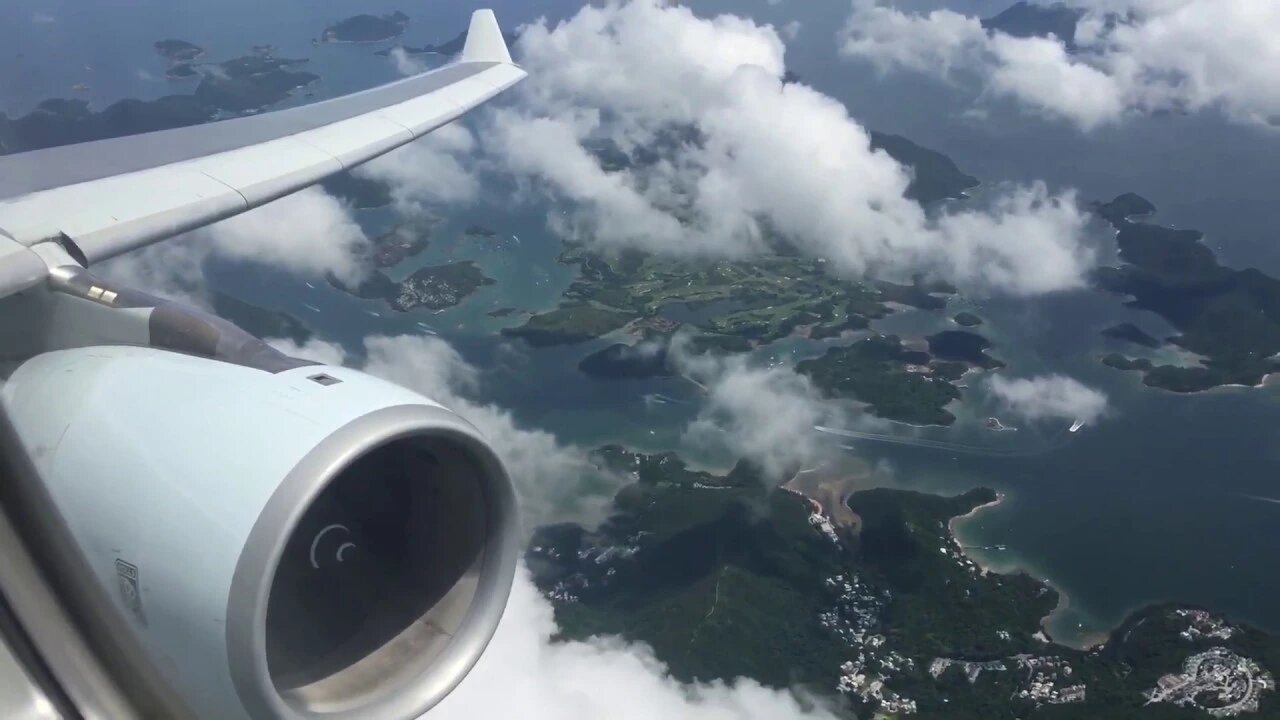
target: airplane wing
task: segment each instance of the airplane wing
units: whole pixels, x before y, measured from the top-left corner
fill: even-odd
[[[200,125],[28,152],[0,157],[0,299],[40,283],[49,273],[42,251],[54,244],[85,266],[260,206],[397,148],[446,124],[520,81],[527,74],[512,62],[493,12],[479,9],[473,16],[459,61],[441,68],[365,91],[301,107]]]
[[[346,97],[258,116],[0,157],[0,470],[18,469],[0,483],[0,709],[15,673],[4,664],[4,643],[16,627],[29,635],[72,717],[134,718],[116,707],[128,699],[140,718],[406,720],[419,717],[454,689],[484,652],[504,611],[521,551],[515,488],[495,447],[469,422],[431,399],[350,368],[292,358],[222,318],[98,278],[87,265],[259,206],[423,136],[498,94],[526,76],[512,61],[491,10],[475,12],[459,61],[437,70]],[[22,548],[37,559],[48,589],[24,581],[4,520],[21,517]]]

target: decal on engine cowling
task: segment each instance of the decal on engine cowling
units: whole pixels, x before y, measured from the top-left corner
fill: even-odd
[[[133,613],[142,624],[146,626],[146,618],[143,610],[139,580],[138,567],[117,557],[115,564],[117,572],[118,586],[124,606]]]

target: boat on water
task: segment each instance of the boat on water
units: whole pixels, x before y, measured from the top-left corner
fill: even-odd
[[[308,288],[315,289],[316,287],[315,285],[308,281],[304,283]]]
[[[520,241],[517,235],[513,234],[512,237],[513,241],[517,244],[520,244]]]
[[[366,310],[367,313],[372,316],[381,318],[382,316],[377,312],[370,310]]]
[[[1069,432],[1074,433],[1078,431],[1085,425],[1085,421],[1077,418],[1069,428]]]
[[[320,312],[320,309],[318,307],[308,304],[304,303],[303,305],[308,309],[315,312]]]

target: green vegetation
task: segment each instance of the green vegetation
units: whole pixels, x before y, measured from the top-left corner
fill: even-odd
[[[466,33],[462,32],[442,44],[428,44],[420,47],[404,46],[396,46],[401,50],[410,55],[433,54],[448,56],[456,55],[461,52],[465,44]],[[512,32],[504,32],[503,36],[507,46],[512,47],[518,38],[518,33]],[[385,48],[374,53],[379,56],[389,56],[394,48]]]
[[[640,319],[657,334],[666,335],[682,324],[701,330],[694,346],[739,352],[796,333],[818,338],[834,336],[846,330],[866,328],[870,319],[881,317],[891,312],[883,304],[883,292],[863,284],[828,275],[822,262],[789,255],[769,255],[742,262],[695,262],[667,259],[631,251],[609,256],[572,247],[561,255],[561,262],[579,265],[580,275],[564,293],[561,309],[529,319],[532,330],[548,325],[575,341],[591,338],[622,326],[628,319]],[[591,326],[576,326],[577,320]]]
[[[85,100],[51,99],[43,101],[27,115],[11,119],[0,113],[0,153],[14,153],[56,146],[197,124],[211,120],[217,110],[191,95],[171,95],[148,101],[133,99],[121,100],[98,111],[91,110]]]
[[[292,68],[305,63],[307,59],[288,59],[254,55],[250,55],[219,63],[219,72],[208,73],[203,76],[195,91],[195,98],[207,106],[223,111],[238,112],[261,109],[275,104],[285,99],[295,90],[317,80],[319,76]]]
[[[1138,370],[1146,372],[1153,368],[1153,364],[1150,360],[1143,358],[1130,358],[1118,353],[1110,353],[1102,357],[1101,362],[1110,367],[1122,370]]]
[[[287,338],[299,344],[304,343],[312,337],[313,332],[297,318],[285,312],[261,307],[214,290],[210,298],[213,311],[219,316],[231,322],[258,338]]]
[[[622,327],[632,318],[631,314],[587,303],[565,304],[554,310],[532,316],[521,326],[501,329],[503,335],[522,338],[532,346],[546,346],[582,342],[606,334]]]
[[[201,73],[187,60],[174,61],[168,70],[175,77],[202,77],[193,94],[163,96],[153,100],[125,99],[94,112],[84,100],[47,99],[25,116],[10,118],[0,112],[0,155],[200,124],[214,119],[221,113],[236,113],[264,108],[284,100],[295,90],[317,79],[316,75],[294,69],[306,59],[279,59],[255,54],[234,59],[215,65],[216,71]],[[176,58],[195,57],[201,49],[184,41],[165,40],[156,44],[157,51]]]
[[[1004,363],[986,354],[985,350],[991,347],[991,343],[986,338],[971,332],[956,330],[949,330],[932,335],[927,338],[930,353],[942,360],[962,362],[988,370],[1004,367]]]
[[[842,567],[842,551],[809,527],[802,499],[775,489],[746,464],[723,476],[690,470],[673,455],[639,456],[618,448],[603,448],[601,463],[636,480],[617,495],[614,514],[595,533],[561,525],[537,530],[528,559],[539,586],[548,591],[558,588],[578,600],[556,602],[556,617],[564,638],[583,638],[606,632],[651,644],[675,677],[685,680],[728,679],[745,675],[774,687],[809,684],[822,689],[832,688],[846,651],[839,639],[823,627],[818,617],[830,600],[823,581]]]
[[[391,39],[400,35],[408,25],[409,17],[402,12],[398,11],[380,16],[368,14],[360,14],[338,22],[324,29],[320,38],[325,42],[375,42]]]
[[[775,481],[742,462],[726,475],[691,470],[673,454],[642,455],[612,445],[594,453],[597,464],[632,481],[617,494],[611,516],[593,531],[574,524],[537,528],[525,558],[539,587],[551,597],[563,640],[613,634],[650,645],[677,679],[706,681],[747,676],[773,687],[802,687],[821,696],[834,696],[841,663],[858,658],[898,696],[916,701],[919,717],[964,720],[1012,720],[1022,718],[1101,720],[1205,717],[1203,711],[1146,703],[1143,694],[1164,674],[1178,671],[1189,654],[1223,646],[1270,669],[1280,667],[1280,641],[1260,631],[1171,605],[1152,606],[1131,615],[1101,648],[1081,652],[1036,636],[1042,620],[1058,603],[1058,593],[1028,575],[984,573],[965,557],[949,529],[951,520],[997,498],[984,487],[953,497],[882,488],[853,493],[847,504],[861,519],[857,535],[844,531],[834,541],[809,524],[807,500],[773,487]],[[1083,702],[1055,705],[1017,697],[1030,687],[1027,659],[1071,666],[1071,671],[1050,671],[1058,688],[1085,683]],[[961,666],[930,674],[933,659],[999,663],[970,680]],[[875,702],[849,696],[853,705],[838,711],[845,717],[875,717]],[[1266,692],[1258,717],[1276,717],[1280,709],[1275,692]],[[1193,627],[1208,633],[1227,626],[1229,635],[1182,635]]]
[[[895,160],[912,169],[912,180],[907,189],[906,195],[924,205],[930,204],[945,199],[965,198],[964,191],[979,185],[979,180],[962,172],[951,158],[939,152],[919,146],[905,137],[872,131],[870,135],[872,149],[882,149]]]
[[[880,417],[920,425],[950,425],[956,418],[944,408],[950,402],[960,397],[960,390],[945,378],[954,375],[954,366],[944,366],[941,371],[928,367],[932,359],[927,353],[909,350],[903,347],[898,337],[881,335],[864,339],[849,346],[831,348],[821,357],[802,361],[796,365],[796,371],[809,376],[817,387],[828,395],[853,398],[869,404],[873,413]],[[908,370],[907,365],[914,366],[915,371]]]
[[[331,275],[328,279],[330,283],[339,289],[361,298],[385,300],[393,310],[404,312],[421,307],[432,310],[440,310],[457,305],[481,287],[494,284],[494,280],[484,275],[482,270],[472,261],[463,261],[443,265],[425,266],[417,270],[402,282],[396,283],[380,271],[374,271],[353,288]]]
[[[389,268],[421,253],[428,247],[432,231],[437,221],[433,219],[423,219],[399,224],[386,233],[373,239],[372,243],[374,264],[380,268]]]
[[[1190,392],[1225,384],[1257,385],[1265,375],[1276,370],[1277,364],[1272,358],[1280,349],[1280,281],[1255,269],[1235,270],[1221,266],[1210,249],[1201,243],[1201,232],[1133,222],[1120,215],[1146,207],[1127,195],[1096,209],[1116,227],[1121,259],[1127,263],[1118,268],[1101,268],[1095,277],[1103,289],[1134,296],[1129,305],[1158,313],[1182,333],[1169,341],[1203,357],[1202,367],[1185,368],[1163,365],[1146,369],[1145,384],[1177,392]]]
[[[1095,202],[1091,204],[1091,209],[1101,217],[1114,225],[1122,223],[1136,217],[1149,215],[1155,212],[1156,208],[1150,201],[1134,193],[1123,193],[1107,203]]]
[[[956,314],[953,318],[955,323],[963,327],[975,327],[980,325],[984,322],[980,317],[972,313],[965,311]]]
[[[321,184],[325,191],[342,199],[357,209],[368,209],[384,207],[390,204],[392,200],[390,188],[386,183],[366,177],[353,175],[350,171],[344,171],[323,180]]]

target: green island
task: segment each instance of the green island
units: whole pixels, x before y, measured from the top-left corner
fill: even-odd
[[[201,73],[192,68],[191,74],[202,77],[193,93],[164,96],[153,100],[126,99],[115,102],[100,110],[92,110],[85,100],[53,98],[43,101],[28,114],[13,119],[0,112],[0,154],[21,152],[63,145],[194,125],[217,119],[220,114],[258,110],[282,101],[298,89],[318,79],[316,75],[296,69],[305,59],[282,59],[254,54],[212,65],[217,71]]]
[[[621,328],[633,317],[630,313],[586,303],[566,303],[554,310],[530,316],[522,326],[501,329],[501,334],[522,339],[532,346],[540,347],[581,342],[595,338]]]
[[[306,63],[307,59],[291,59],[251,54],[218,64],[219,72],[205,73],[196,88],[194,95],[197,101],[218,110],[237,113],[264,109],[289,97],[294,91],[319,79],[317,75],[295,68]]]
[[[616,343],[584,358],[577,367],[586,375],[603,378],[630,378],[663,377],[677,374],[668,357],[669,347],[665,342],[642,342],[635,345]]]
[[[976,327],[983,324],[982,318],[970,312],[965,311],[956,314],[952,319],[956,324],[965,327]]]
[[[1004,363],[988,355],[985,351],[991,347],[990,341],[983,337],[974,333],[960,330],[947,330],[927,337],[929,352],[935,357],[945,361],[961,362],[987,370],[1005,367]]]
[[[997,30],[1013,36],[1022,38],[1055,36],[1064,43],[1069,52],[1074,50],[1077,25],[1084,13],[1082,9],[1057,2],[1050,4],[1034,4],[1020,0],[1000,13],[981,21],[982,28],[990,30]]]
[[[321,35],[321,41],[326,42],[359,43],[384,41],[397,37],[403,33],[409,22],[409,17],[402,12],[398,11],[384,15],[359,14],[337,22],[325,28]]]
[[[156,52],[171,65],[187,64],[205,54],[205,48],[184,40],[157,40],[155,46]]]
[[[392,268],[407,259],[418,255],[428,247],[434,227],[440,223],[439,218],[428,217],[400,223],[390,230],[372,239],[371,243],[373,264],[379,268]]]
[[[789,255],[767,255],[749,261],[692,263],[630,251],[611,257],[572,246],[559,257],[562,263],[579,265],[580,275],[564,292],[561,308],[531,317],[524,326],[503,331],[512,336],[537,336],[541,344],[580,342],[615,330],[636,319],[665,319],[671,330],[682,324],[701,330],[704,345],[719,345],[727,349],[745,349],[797,333],[816,338],[836,336],[845,330],[866,328],[870,318],[882,317],[891,311],[882,304],[882,292],[867,285],[826,274],[823,262]]]
[[[798,689],[826,700],[842,718],[911,717],[969,720],[1059,719],[1092,720],[1203,718],[1209,708],[1223,714],[1257,711],[1259,717],[1276,717],[1280,710],[1272,671],[1280,666],[1280,639],[1199,608],[1169,604],[1147,607],[1130,615],[1101,646],[1082,651],[1052,642],[1040,625],[1060,601],[1055,590],[1028,575],[986,572],[967,557],[950,529],[952,520],[1000,498],[983,487],[952,497],[892,489],[854,490],[858,476],[840,480],[852,519],[822,505],[743,461],[726,474],[692,470],[673,453],[643,455],[610,445],[593,453],[597,465],[630,480],[615,496],[611,515],[595,529],[567,523],[537,528],[525,556],[536,583],[553,604],[562,641],[612,634],[649,645],[678,680],[712,681],[748,676],[770,687]]]
[[[428,44],[419,47],[407,46],[396,46],[396,48],[386,48],[376,51],[374,55],[383,56],[389,56],[394,49],[398,49],[409,55],[431,54],[447,56],[456,55],[462,51],[465,43],[466,35],[465,31],[440,44]],[[507,46],[512,48],[518,37],[518,33],[512,32],[503,32],[503,36]]]
[[[868,404],[872,413],[883,418],[919,425],[951,425],[956,417],[945,409],[946,405],[961,397],[961,391],[950,381],[958,379],[955,363],[938,363],[926,352],[907,349],[896,335],[876,335],[846,346],[829,348],[823,356],[796,363],[795,370],[811,379],[815,386],[829,396],[855,399]]]
[[[486,240],[496,238],[498,234],[496,230],[476,224],[467,227],[463,233],[464,237],[468,239],[479,240]]]
[[[325,191],[343,200],[356,209],[373,209],[387,206],[392,203],[391,188],[382,181],[354,174],[349,171],[343,171],[327,178],[320,183]]]
[[[871,148],[883,150],[898,162],[909,167],[912,172],[912,179],[906,191],[906,196],[924,205],[947,199],[961,199],[966,197],[964,191],[980,185],[979,179],[962,172],[951,158],[937,151],[922,147],[902,136],[870,131]]]
[[[1100,268],[1094,277],[1099,288],[1133,297],[1127,305],[1157,313],[1181,332],[1168,342],[1202,356],[1201,365],[1188,367],[1165,365],[1132,368],[1144,372],[1144,384],[1176,392],[1193,392],[1223,385],[1255,386],[1279,366],[1273,356],[1280,351],[1280,281],[1253,268],[1238,270],[1221,266],[1211,250],[1201,242],[1202,235],[1198,230],[1177,229],[1130,220],[1136,210],[1148,214],[1155,206],[1135,195],[1129,194],[1093,208],[1116,228],[1122,266]]]
[[[211,292],[210,300],[214,313],[259,338],[287,338],[301,345],[313,337],[313,332],[302,322],[292,315],[282,311],[265,308],[247,302],[218,291]]]
[[[205,50],[201,47],[185,40],[173,39],[165,39],[154,43],[155,51],[170,63],[185,63],[196,59],[203,55]]]
[[[401,282],[395,282],[380,270],[375,270],[358,285],[351,287],[332,275],[328,278],[332,285],[343,291],[363,299],[384,300],[390,308],[399,312],[405,312],[418,308],[440,311],[457,305],[481,287],[494,284],[494,280],[484,275],[483,271],[472,261],[463,261],[441,265],[421,267]]]

